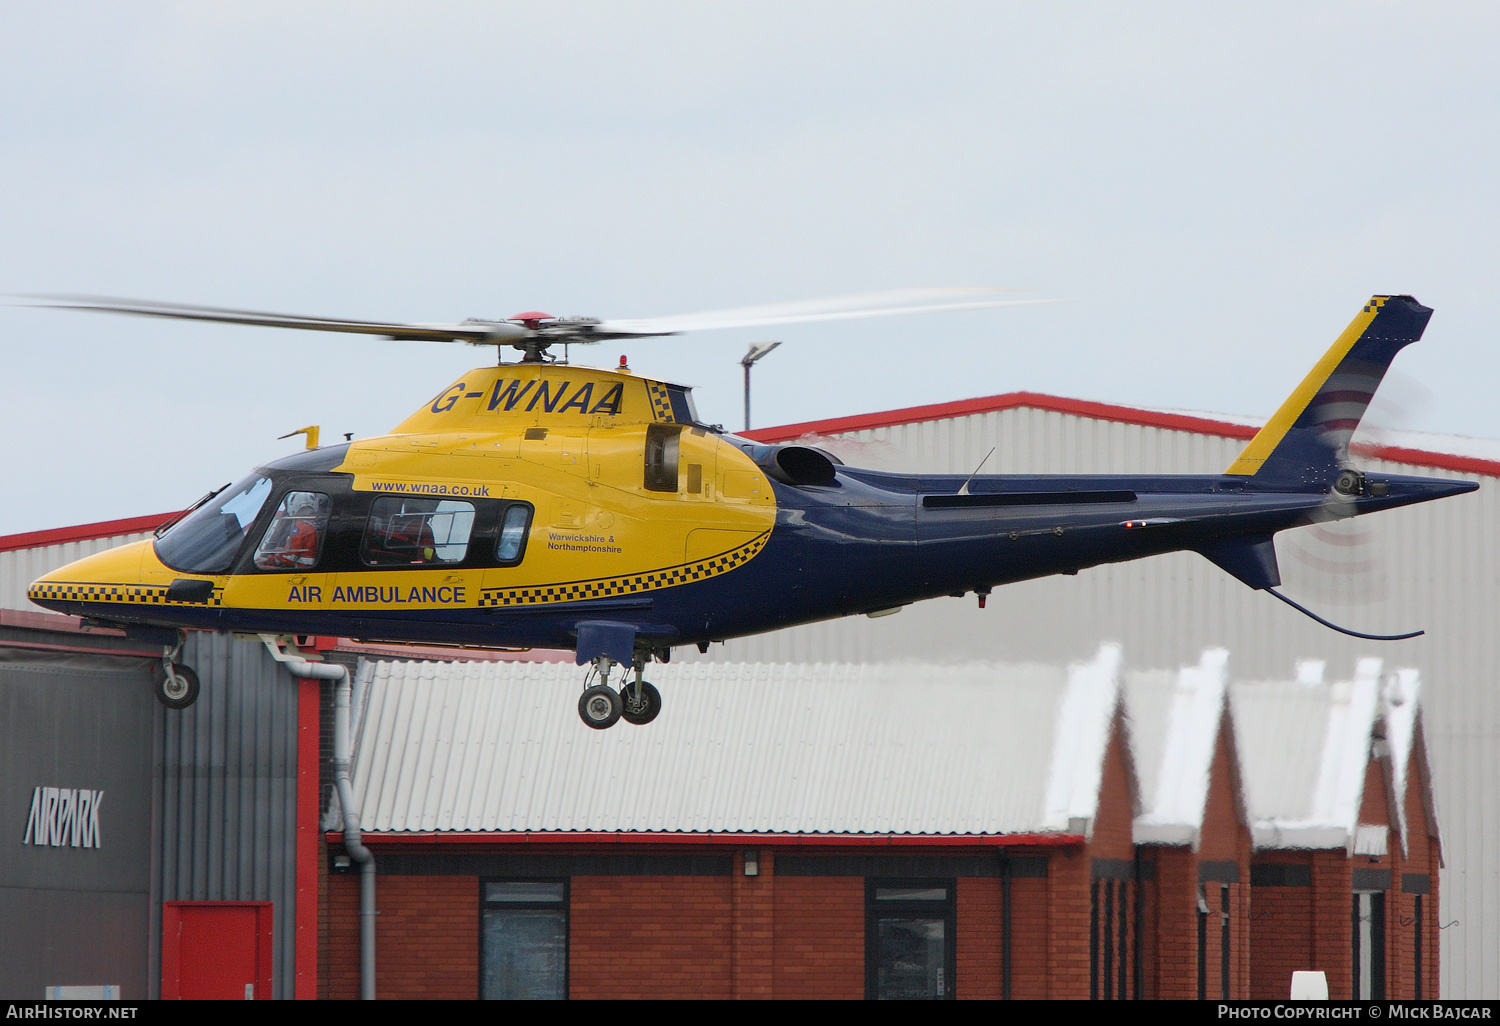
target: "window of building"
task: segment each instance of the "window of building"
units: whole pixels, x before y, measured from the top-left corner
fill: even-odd
[[[951,999],[954,995],[955,941],[954,881],[871,880],[867,884],[866,965],[868,999]]]
[[[1090,999],[1123,1000],[1131,997],[1130,986],[1134,980],[1136,997],[1140,992],[1140,923],[1139,888],[1133,880],[1116,877],[1099,877],[1093,881],[1091,889]]]
[[[568,944],[568,891],[566,880],[487,880],[481,882],[481,999],[563,999],[567,998]]]
[[[266,570],[307,569],[317,565],[332,505],[328,496],[318,492],[294,491],[285,495],[255,552],[254,561],[256,567]]]
[[[374,501],[361,546],[361,559],[369,566],[408,567],[452,565],[464,560],[474,520],[475,506],[466,501],[397,497],[382,497]]]
[[[503,564],[512,565],[520,562],[523,555],[532,511],[530,506],[521,504],[508,506],[502,517],[495,550],[496,560]]]
[[[681,426],[653,424],[648,426],[646,439],[644,486],[649,491],[678,492],[680,441]]]
[[[1414,966],[1414,998],[1420,999],[1424,996],[1423,991],[1423,896],[1419,893],[1414,896],[1413,942]]]
[[[1379,1000],[1385,998],[1385,914],[1385,894],[1379,891],[1361,891],[1353,894],[1352,913],[1352,942],[1355,979],[1355,999]]]

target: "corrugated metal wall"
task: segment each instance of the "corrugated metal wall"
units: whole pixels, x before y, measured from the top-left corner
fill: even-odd
[[[28,585],[42,575],[78,559],[131,542],[151,537],[151,533],[136,533],[126,535],[69,542],[32,548],[0,552],[0,608],[39,611],[38,607],[30,603],[26,596]]]
[[[199,672],[203,687],[197,702],[185,711],[161,709],[163,742],[158,773],[161,789],[159,901],[270,901],[274,903],[273,998],[291,997],[294,992],[297,689],[295,680],[259,644],[197,632],[190,637],[181,659]],[[159,981],[159,903],[153,925],[153,975]]]
[[[1090,658],[1102,640],[1121,641],[1128,669],[1171,668],[1196,663],[1203,648],[1222,645],[1232,652],[1231,675],[1238,679],[1285,679],[1301,659],[1325,659],[1330,678],[1351,676],[1358,657],[1372,655],[1420,669],[1447,865],[1442,882],[1443,992],[1452,997],[1500,998],[1500,805],[1492,797],[1500,791],[1500,639],[1492,625],[1500,600],[1500,479],[1485,478],[1480,492],[1336,525],[1284,533],[1276,541],[1286,592],[1338,623],[1375,633],[1426,628],[1426,637],[1399,643],[1364,642],[1327,631],[1267,596],[1253,592],[1195,554],[1177,554],[998,588],[982,612],[973,598],[932,600],[879,620],[857,617],[716,645],[705,658],[728,661],[879,661],[916,657],[926,660],[1064,661]],[[827,446],[851,464],[897,470],[970,473],[994,445],[985,473],[1214,473],[1224,470],[1244,445],[1238,440],[1020,408],[1006,411],[857,432],[830,439]],[[1421,467],[1362,460],[1372,470],[1440,477],[1466,477]],[[701,658],[689,648],[679,658]]]
[[[198,671],[203,686],[197,703],[183,711],[160,708],[162,745],[154,772],[161,794],[150,942],[152,986],[160,986],[160,901],[244,900],[274,902],[273,997],[290,997],[294,988],[295,845],[297,700],[295,681],[269,657],[262,645],[194,631],[181,658]],[[0,608],[41,611],[24,597],[34,578],[89,554],[148,537],[149,532],[0,552]]]

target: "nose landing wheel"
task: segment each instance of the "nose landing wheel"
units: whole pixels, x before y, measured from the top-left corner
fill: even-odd
[[[162,658],[153,668],[152,676],[153,692],[158,701],[169,708],[182,709],[189,707],[196,701],[200,688],[199,678],[194,670],[175,661],[185,644],[186,634],[178,630],[176,645],[164,645]]]
[[[153,693],[159,702],[171,709],[184,709],[192,705],[197,699],[200,689],[199,677],[191,667],[164,660],[153,667],[152,679]]]

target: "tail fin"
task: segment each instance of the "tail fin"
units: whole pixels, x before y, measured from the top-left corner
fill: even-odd
[[[1392,360],[1401,349],[1420,338],[1433,311],[1408,296],[1374,296],[1267,424],[1259,431],[1225,473],[1288,483],[1314,484],[1330,482],[1348,460],[1347,445]]]

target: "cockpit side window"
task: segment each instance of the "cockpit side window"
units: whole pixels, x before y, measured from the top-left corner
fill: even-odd
[[[332,505],[328,495],[316,492],[294,491],[285,495],[254,554],[255,567],[266,570],[310,569],[316,565],[321,552]]]
[[[154,543],[156,555],[167,567],[187,573],[215,574],[228,572],[245,538],[247,529],[254,523],[272,489],[270,477],[254,474],[223,491],[175,524]]]
[[[362,562],[369,566],[410,567],[451,565],[462,562],[466,556],[475,516],[475,505],[466,501],[392,497],[375,499],[363,537],[360,553]]]
[[[532,513],[531,507],[524,504],[516,504],[508,507],[502,517],[495,550],[496,561],[505,565],[513,565],[519,563],[523,555]]]
[[[682,428],[674,425],[652,424],[647,427],[645,459],[644,487],[648,490],[674,493],[678,491],[680,436]]]

